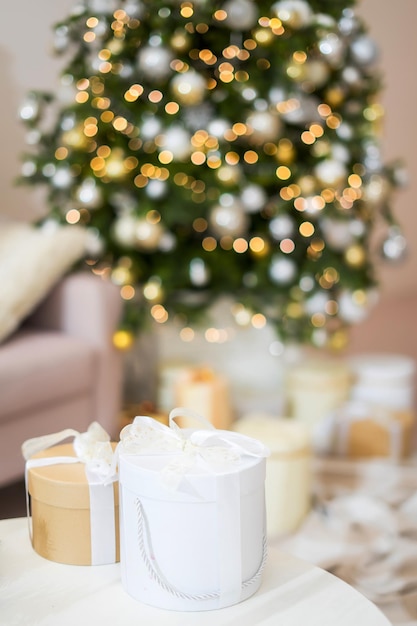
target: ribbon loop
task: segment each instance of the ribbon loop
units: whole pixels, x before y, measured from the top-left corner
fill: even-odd
[[[238,465],[243,456],[251,456],[255,458],[266,458],[270,453],[269,449],[261,442],[245,435],[230,431],[217,430],[204,418],[193,411],[181,407],[171,411],[169,418],[169,427],[147,416],[136,416],[133,422],[122,430],[120,437],[120,446],[126,454],[150,456],[159,455],[170,455],[169,462],[162,469],[160,475],[162,483],[171,490],[179,490],[186,473],[194,468],[213,474],[221,474],[231,470]],[[207,428],[196,430],[182,429],[173,421],[180,416],[191,417]]]

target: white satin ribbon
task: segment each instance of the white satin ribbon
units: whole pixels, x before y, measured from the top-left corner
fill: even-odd
[[[107,564],[116,562],[116,534],[114,508],[115,508],[113,484],[117,479],[113,463],[114,454],[108,433],[97,422],[93,422],[83,434],[73,429],[68,429],[55,433],[26,440],[22,445],[22,454],[26,460],[25,473],[27,514],[29,522],[29,532],[32,540],[32,528],[30,523],[28,481],[28,473],[31,468],[61,464],[84,463],[86,476],[89,488],[90,504],[91,554],[91,565]],[[36,459],[30,458],[35,454],[59,443],[70,437],[74,437],[73,446],[76,457],[65,456],[47,457]]]
[[[213,474],[221,474],[238,466],[242,456],[251,456],[255,458],[266,458],[270,453],[269,449],[260,441],[236,432],[215,429],[210,422],[190,409],[184,408],[176,408],[169,414],[169,427],[147,416],[136,416],[133,422],[122,430],[120,434],[120,446],[124,453],[134,455],[167,455],[176,457],[168,463],[161,471],[161,480],[166,487],[175,490],[180,488],[180,484],[186,473],[193,467],[198,466]],[[199,430],[182,429],[174,422],[177,417],[190,417],[205,427]]]
[[[186,473],[196,467],[214,475],[216,480],[217,534],[219,541],[218,561],[219,565],[220,606],[237,603],[242,595],[241,499],[241,491],[239,467],[242,457],[266,458],[270,453],[269,449],[260,441],[239,433],[214,429],[213,425],[195,412],[185,408],[177,408],[170,412],[169,427],[146,416],[137,416],[131,425],[125,426],[120,435],[120,450],[129,455],[151,456],[155,455],[171,457],[160,473],[162,484],[169,489],[197,495],[186,479]],[[190,417],[205,428],[199,430],[182,429],[174,422],[177,417]]]

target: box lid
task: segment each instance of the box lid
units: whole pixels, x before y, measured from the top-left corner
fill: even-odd
[[[90,501],[89,486],[86,474],[86,467],[83,462],[75,463],[59,462],[45,466],[31,467],[28,471],[28,490],[31,497],[56,507],[86,509],[90,508]],[[32,456],[31,459],[67,457],[76,458],[73,445],[69,443],[51,447]],[[115,488],[115,502],[117,502],[118,494],[118,486],[116,481],[113,487],[113,483],[108,484],[110,488]],[[117,443],[112,443],[113,450]]]
[[[241,494],[248,493],[264,485],[266,464],[265,459],[270,453],[269,449],[260,441],[236,432],[216,429],[203,418],[190,409],[178,408],[170,412],[169,426],[165,426],[146,416],[137,416],[131,425],[124,428],[120,434],[119,455],[119,479],[122,486],[126,486],[138,494],[155,499],[173,501],[216,501],[219,483],[239,484]],[[181,428],[175,423],[175,419],[183,415],[196,420],[205,427],[201,429]]]

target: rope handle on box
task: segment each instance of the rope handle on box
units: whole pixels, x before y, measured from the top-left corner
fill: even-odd
[[[182,592],[171,585],[165,578],[162,573],[158,573],[156,569],[148,555],[145,544],[144,533],[146,532],[149,541],[149,531],[147,527],[146,520],[141,502],[138,497],[135,502],[138,520],[138,540],[140,553],[149,575],[164,591],[178,598],[189,600],[194,600],[198,601],[214,599],[220,597],[220,592],[215,592],[204,594],[189,594]],[[265,566],[267,558],[267,542],[265,534],[263,540],[262,553],[262,557],[260,565],[257,571],[249,580],[242,582],[242,589],[251,585],[259,579]]]

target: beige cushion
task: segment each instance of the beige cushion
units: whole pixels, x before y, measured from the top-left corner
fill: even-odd
[[[84,254],[87,234],[84,228],[76,226],[57,226],[53,228],[37,228],[26,223],[2,222],[0,226],[0,342],[9,336],[43,299],[58,281]]]

